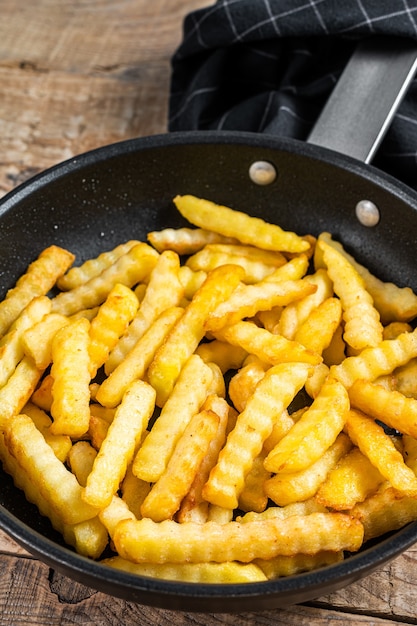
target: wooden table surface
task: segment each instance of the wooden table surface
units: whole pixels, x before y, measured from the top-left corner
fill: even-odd
[[[171,55],[181,39],[182,23],[185,13],[212,3],[198,0],[41,0],[0,0],[0,195],[4,194],[35,173],[86,150],[123,139],[166,131],[167,110]],[[138,605],[107,596],[65,578],[28,554],[5,534],[0,532],[0,560],[3,574],[0,579],[0,625],[50,625],[89,624],[93,625],[200,624],[205,626],[236,623],[248,626],[272,624],[318,626],[324,624],[417,624],[417,546],[375,573],[349,587],[301,606],[293,606],[286,609],[236,615],[175,612]]]

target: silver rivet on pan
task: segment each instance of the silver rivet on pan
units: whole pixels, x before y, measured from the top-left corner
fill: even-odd
[[[372,201],[366,200],[362,200],[357,203],[355,210],[357,218],[362,225],[369,227],[373,227],[379,222],[380,218],[380,213],[378,208]]]
[[[249,170],[249,174],[250,178],[255,184],[262,185],[268,185],[274,182],[277,176],[277,172],[274,166],[270,162],[264,161],[256,161],[250,166]]]

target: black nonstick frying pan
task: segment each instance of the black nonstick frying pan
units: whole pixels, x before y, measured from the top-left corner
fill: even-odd
[[[130,238],[144,239],[149,231],[183,224],[171,201],[176,194],[193,194],[230,206],[302,234],[330,231],[357,259],[381,278],[417,289],[417,193],[368,164],[408,83],[415,72],[417,49],[415,45],[383,42],[383,46],[361,49],[352,68],[348,68],[308,143],[262,135],[236,132],[194,132],[148,137],[115,144],[81,155],[44,172],[12,192],[0,202],[0,257],[1,297],[42,249],[53,243],[72,249],[79,263]],[[240,612],[275,608],[309,600],[353,582],[398,555],[417,541],[417,527],[414,523],[378,541],[335,566],[262,583],[224,585],[180,583],[135,576],[100,565],[74,553],[14,485],[8,476],[2,473],[0,492],[0,526],[36,557],[58,571],[90,587],[132,601],[176,610]],[[268,170],[250,167],[258,163],[271,165],[276,176],[269,179]],[[352,76],[359,78],[359,90],[355,85]],[[342,103],[343,117],[336,110]]]

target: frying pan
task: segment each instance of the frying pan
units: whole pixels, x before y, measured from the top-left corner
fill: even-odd
[[[141,138],[114,144],[78,156],[38,175],[3,198],[0,203],[0,256],[1,298],[41,250],[52,243],[70,248],[76,255],[77,264],[132,237],[145,240],[147,232],[169,226],[177,227],[184,223],[171,203],[175,194],[193,194],[234,207],[302,234],[329,231],[362,263],[381,278],[417,289],[416,255],[417,231],[417,193],[368,164],[415,70],[416,46],[409,43],[375,46],[373,41],[371,50],[361,48],[352,61],[308,142],[241,132],[189,132]],[[307,601],[352,583],[401,553],[417,541],[417,522],[378,540],[336,565],[269,582],[225,585],[181,583],[136,576],[114,570],[75,554],[14,485],[8,475],[2,473],[0,495],[0,526],[36,557],[58,571],[92,588],[135,602],[177,610],[237,612],[269,609]],[[248,174],[254,163],[271,164],[276,174],[273,182]],[[376,210],[379,220],[371,227],[357,206]],[[392,93],[387,96],[384,88],[392,86]],[[341,122],[348,120],[342,133]],[[343,106],[343,117],[336,111]],[[360,79],[355,88],[355,74]],[[384,87],[380,94],[381,75]]]

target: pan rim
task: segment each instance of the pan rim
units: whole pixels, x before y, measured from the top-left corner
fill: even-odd
[[[256,583],[218,584],[177,582],[139,576],[111,569],[77,554],[70,549],[59,545],[24,523],[4,506],[0,504],[0,526],[22,545],[41,560],[67,575],[71,575],[78,580],[86,573],[91,585],[100,591],[104,586],[108,589],[113,579],[119,593],[112,594],[127,599],[125,593],[121,594],[121,587],[139,598],[131,601],[167,608],[200,611],[202,606],[206,606],[205,612],[240,612],[244,610],[256,610],[258,605],[265,608],[274,608],[314,599],[324,591],[328,592],[337,575],[337,584],[333,589],[342,587],[362,577],[397,556],[417,541],[417,522],[412,523],[385,539],[340,563],[309,572],[283,578]],[[13,208],[14,204],[34,190],[74,170],[82,168],[98,159],[116,158],[121,153],[171,146],[198,144],[224,144],[235,143],[294,152],[339,166],[379,184],[417,209],[417,193],[406,185],[374,167],[328,149],[289,138],[283,138],[270,135],[237,131],[187,131],[129,139],[92,149],[53,166],[33,176],[0,199],[0,222],[3,213]],[[215,600],[225,605],[219,608],[212,604]],[[94,580],[101,583],[101,589],[94,586]]]

